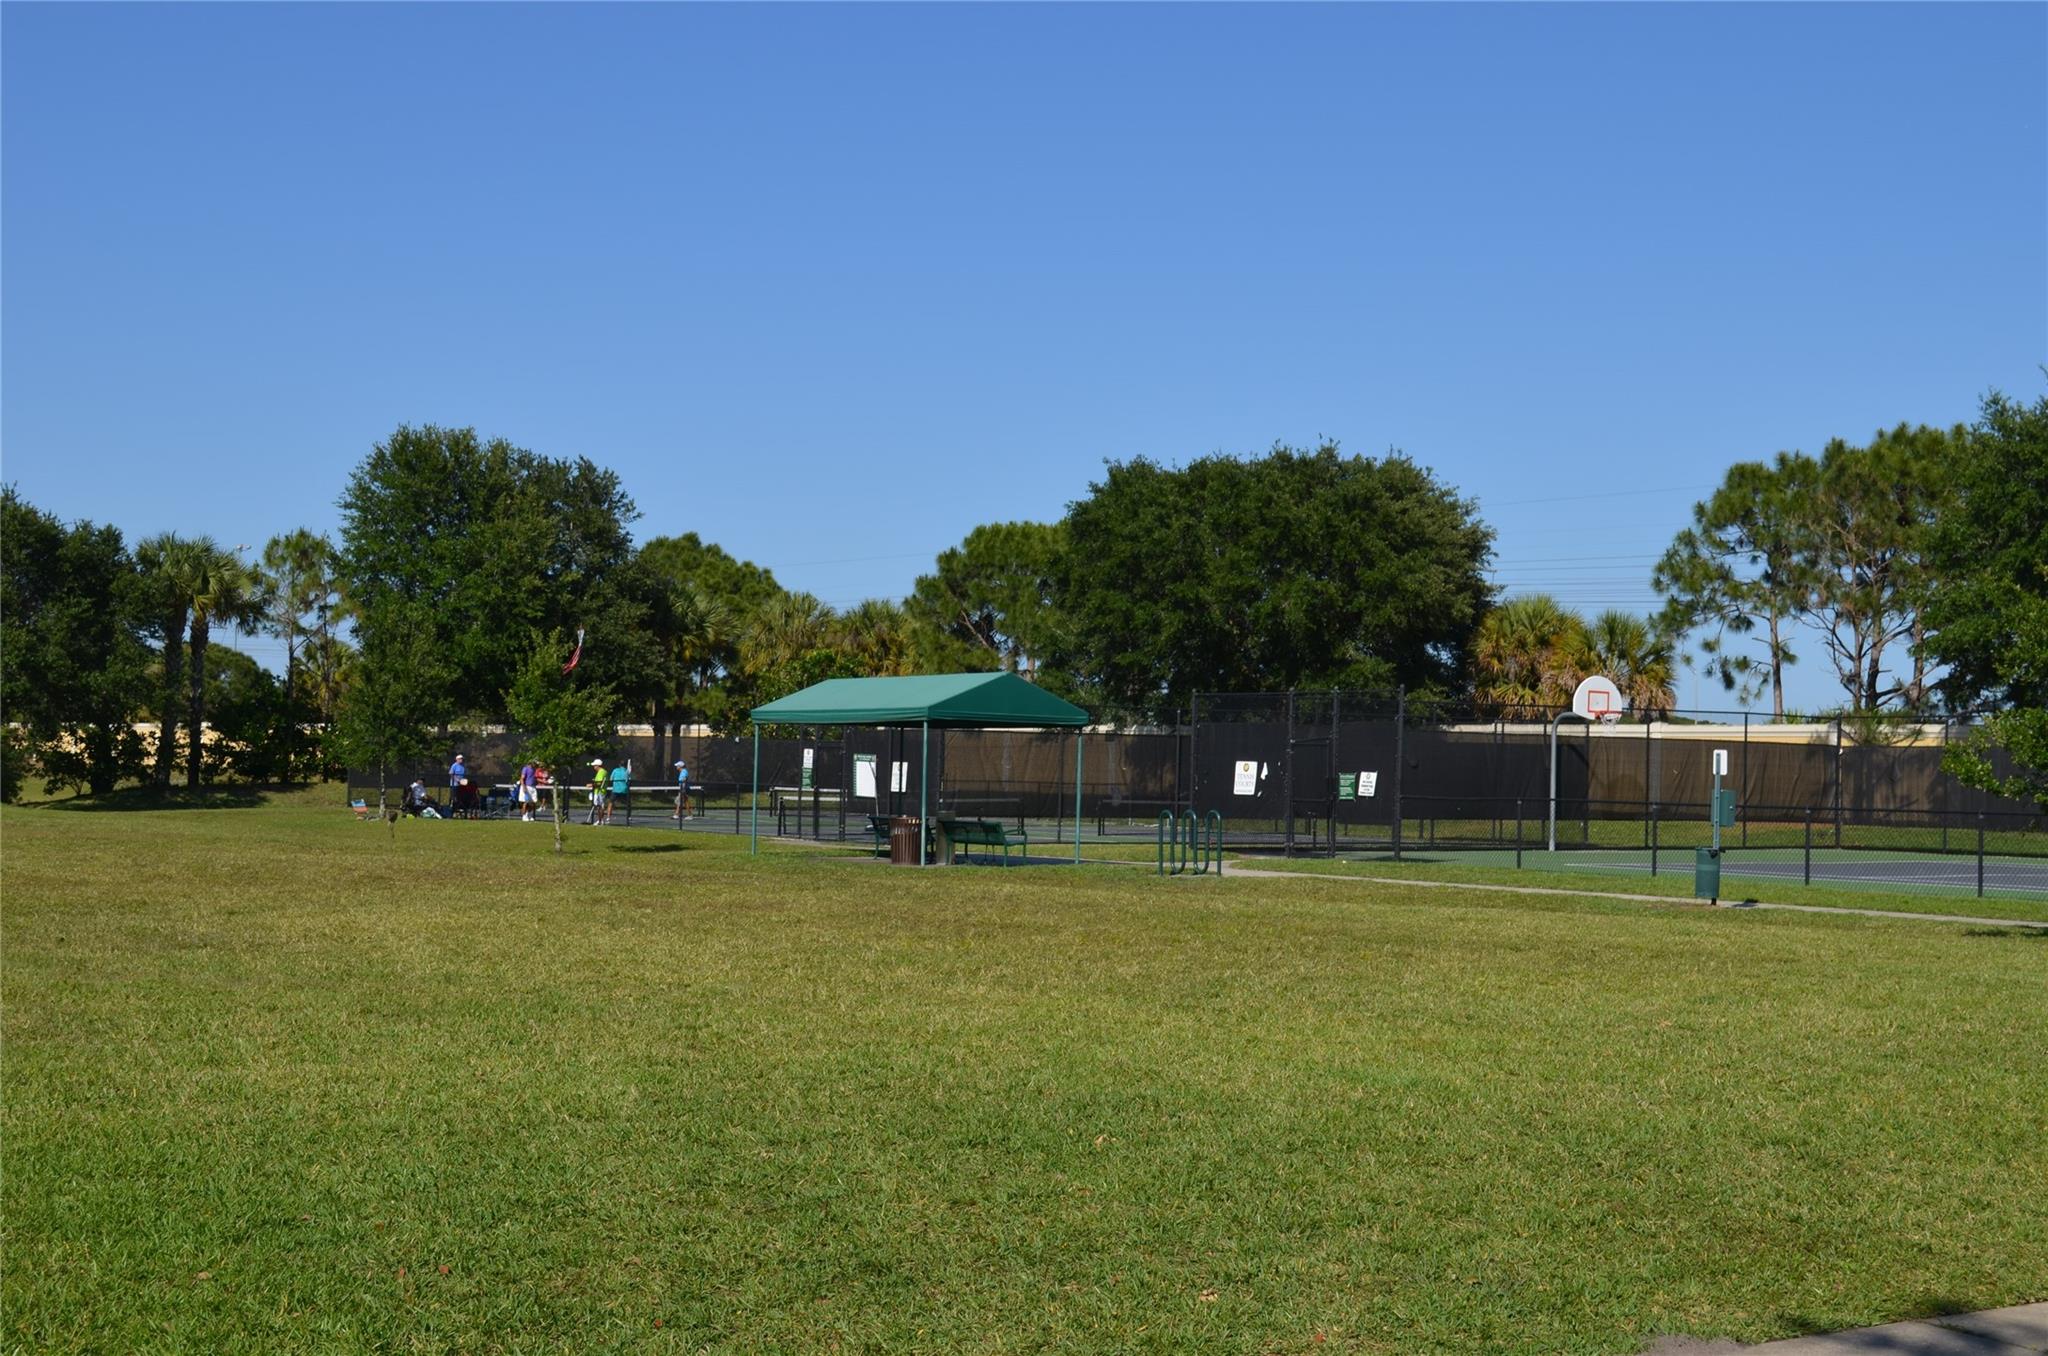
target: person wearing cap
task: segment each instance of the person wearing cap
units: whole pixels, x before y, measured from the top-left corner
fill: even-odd
[[[676,807],[672,815],[680,820],[686,820],[692,817],[688,795],[688,769],[686,760],[678,759],[674,764],[677,788]]]
[[[462,785],[467,774],[464,754],[458,752],[448,770],[448,780],[451,804],[453,803],[457,791]]]
[[[587,822],[591,825],[601,824],[606,806],[606,776],[602,758],[591,759],[590,810]]]

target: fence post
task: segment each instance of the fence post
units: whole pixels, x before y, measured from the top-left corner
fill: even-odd
[[[1645,717],[1645,742],[1643,799],[1645,814],[1645,846],[1652,848],[1652,874],[1655,874],[1654,840],[1650,823],[1654,815],[1653,764],[1652,734],[1655,721],[1654,710]]]
[[[1331,797],[1328,803],[1329,850],[1334,859],[1338,849],[1337,802],[1335,798],[1334,782],[1339,775],[1341,742],[1341,700],[1338,690],[1333,688],[1331,692],[1330,725],[1330,739],[1327,772],[1330,783],[1329,790]]]
[[[1747,829],[1749,818],[1747,802],[1747,789],[1749,774],[1750,713],[1745,709],[1743,716],[1742,770],[1738,779],[1739,817],[1740,822],[1741,846],[1747,846]]]
[[[1984,894],[1985,866],[1985,816],[1980,812],[1977,817],[1976,874],[1976,897],[1982,898]]]
[[[1591,847],[1590,836],[1590,826],[1592,794],[1594,788],[1591,749],[1591,733],[1594,722],[1589,720],[1582,723],[1585,727],[1584,748],[1584,759],[1586,767],[1586,797],[1582,805],[1582,847]]]
[[[1198,771],[1196,760],[1196,738],[1199,719],[1199,694],[1191,694],[1188,716],[1187,739],[1187,779],[1184,802],[1187,808],[1195,808],[1194,798],[1197,793]]]
[[[1648,806],[1647,831],[1649,840],[1650,874],[1654,877],[1658,875],[1659,839],[1658,806],[1654,798]]]
[[[1294,790],[1295,690],[1291,688],[1287,691],[1284,759],[1282,790],[1284,820],[1283,857],[1292,858],[1294,849]]]
[[[1946,776],[1938,776],[1936,781],[1942,825],[1941,836],[1941,849],[1945,854],[1948,850],[1948,833],[1951,807],[1947,787],[1951,779]],[[1949,717],[1944,717],[1942,728],[1942,765],[1945,765],[1945,757],[1949,741]]]
[[[1803,872],[1803,885],[1811,886],[1811,865],[1813,838],[1813,809],[1810,804],[1806,809],[1804,829]]]
[[[1838,714],[1835,718],[1835,846],[1841,846],[1841,718]]]
[[[1400,862],[1402,843],[1403,792],[1404,770],[1405,684],[1397,687],[1397,701],[1395,721],[1395,762],[1393,770],[1392,812],[1393,816],[1391,842],[1393,861]]]
[[[1522,847],[1523,803],[1521,798],[1517,798],[1515,805],[1516,809],[1515,818],[1515,863],[1518,870],[1523,868]]]

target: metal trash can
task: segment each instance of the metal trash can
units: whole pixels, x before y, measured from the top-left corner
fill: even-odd
[[[919,818],[908,816],[895,816],[890,821],[889,846],[889,860],[892,865],[919,865],[921,854],[921,822]]]
[[[1721,875],[1720,850],[1710,847],[1696,847],[1694,893],[1695,898],[1717,900],[1720,892]]]

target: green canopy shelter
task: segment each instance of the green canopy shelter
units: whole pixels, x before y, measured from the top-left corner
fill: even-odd
[[[1073,728],[1075,732],[1075,804],[1074,861],[1080,861],[1083,728],[1090,722],[1086,712],[1010,672],[829,679],[752,710],[754,761],[749,852],[758,853],[760,727],[763,723],[826,726],[916,727],[922,730],[923,747],[920,762],[919,824],[928,823],[930,731],[934,728]],[[920,864],[924,863],[926,834],[920,833]]]

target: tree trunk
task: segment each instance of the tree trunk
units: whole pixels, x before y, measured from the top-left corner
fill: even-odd
[[[1885,647],[1885,642],[1881,634],[1872,643],[1868,651],[1863,687],[1862,708],[1872,714],[1879,710],[1882,700],[1881,688],[1883,655]]]
[[[186,622],[186,613],[182,609],[166,614],[164,621],[163,688],[158,702],[159,735],[152,779],[159,790],[168,790],[177,758],[178,711],[185,698],[182,680]]]
[[[378,810],[379,818],[383,818],[387,813],[386,766],[381,759],[378,765]]]
[[[319,613],[320,622],[315,631],[317,650],[320,713],[323,730],[331,730],[333,723],[333,672],[331,646],[329,638],[330,627],[324,602]]]
[[[561,787],[559,781],[552,784],[553,800],[554,850],[558,856],[563,852],[563,827],[564,821],[561,797]]]
[[[187,677],[190,696],[187,723],[189,741],[188,758],[188,789],[197,790],[202,785],[204,754],[204,659],[209,640],[210,621],[203,613],[195,613],[191,623],[189,671]]]
[[[85,740],[88,751],[88,786],[91,794],[96,796],[109,794],[114,788],[115,780],[114,758],[117,740],[113,728],[104,724],[96,724],[90,728]]]
[[[1901,686],[1905,708],[1917,718],[1924,717],[1927,689],[1928,658],[1925,652],[1925,630],[1916,613],[1905,638],[1908,643],[1912,666],[1910,677]]]
[[[1784,715],[1783,672],[1783,649],[1780,637],[1780,618],[1773,614],[1769,619],[1771,676],[1775,719],[1782,720]]]

